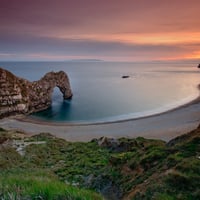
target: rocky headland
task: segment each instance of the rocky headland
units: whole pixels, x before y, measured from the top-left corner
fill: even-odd
[[[70,99],[72,96],[72,91],[70,85],[69,79],[66,73],[62,71],[58,72],[50,72],[48,73],[38,81],[31,82],[25,79],[16,76],[10,72],[0,67],[0,118],[1,118],[15,114],[28,114],[39,111],[47,109],[51,104],[52,100],[51,99],[54,87],[58,87],[63,95],[63,99]]]

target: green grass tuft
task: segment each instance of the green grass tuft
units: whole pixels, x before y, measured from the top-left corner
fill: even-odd
[[[24,172],[20,171],[13,173],[14,172],[8,173],[1,173],[0,184],[0,195],[1,199],[9,200],[12,199],[33,199],[54,200],[60,200],[64,199],[77,200],[91,200],[95,199],[100,200],[103,198],[101,196],[91,191],[74,187],[61,182],[54,176],[42,170],[37,172],[32,171]]]

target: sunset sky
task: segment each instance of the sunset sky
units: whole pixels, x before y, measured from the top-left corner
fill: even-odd
[[[0,61],[19,60],[57,60],[90,59],[98,59],[112,61],[144,61],[167,60],[200,59],[200,0],[101,0],[0,0]]]

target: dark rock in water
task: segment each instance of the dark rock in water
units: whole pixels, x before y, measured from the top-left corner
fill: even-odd
[[[72,93],[69,80],[67,75],[64,71],[56,72],[50,72],[48,73],[38,81],[31,82],[25,79],[20,78],[16,76],[10,72],[4,69],[0,68],[0,118],[11,115],[16,114],[28,114],[39,111],[47,109],[51,104],[51,98],[54,87],[58,87],[62,93],[64,99],[69,99],[72,97]]]
[[[200,64],[196,67],[200,68]]]
[[[131,76],[125,75],[122,76],[123,79],[128,78]]]

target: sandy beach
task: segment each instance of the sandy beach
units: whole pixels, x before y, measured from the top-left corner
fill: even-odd
[[[200,103],[199,98],[192,102],[167,112],[147,117],[136,119],[115,122],[111,123],[91,124],[79,124],[49,123],[31,120],[28,117],[6,118],[0,120],[0,127],[10,130],[18,130],[27,132],[29,134],[37,134],[43,132],[47,132],[52,134],[58,137],[63,138],[69,141],[89,141],[94,138],[99,138],[104,136],[109,137],[115,138],[124,137],[129,137],[133,138],[139,136],[148,138],[161,139],[167,141],[175,137],[188,132],[194,129],[199,125],[200,119]]]

